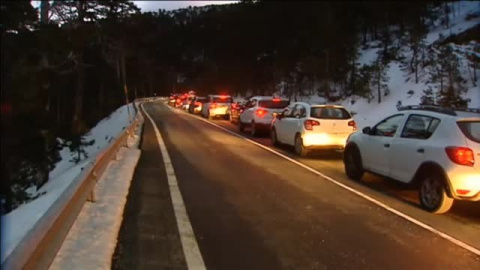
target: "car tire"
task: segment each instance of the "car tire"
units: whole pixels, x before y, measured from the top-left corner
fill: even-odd
[[[279,142],[277,138],[276,129],[274,128],[272,128],[270,132],[270,136],[272,144],[272,145],[277,146],[279,145]]]
[[[238,123],[239,129],[240,132],[244,132],[245,128],[245,126],[239,119]]]
[[[357,181],[361,179],[364,173],[363,165],[360,152],[359,151],[357,147],[353,146],[350,146],[345,149],[343,160],[344,158],[344,163],[345,171],[348,177],[352,179]]]
[[[300,135],[298,135],[295,137],[295,141],[294,146],[296,154],[300,156],[301,157],[305,157],[307,156],[309,151],[304,147],[303,142],[303,141]]]
[[[439,214],[445,213],[450,210],[453,204],[454,199],[449,196],[446,187],[445,178],[437,170],[432,173],[428,173],[421,181],[419,188],[419,200],[422,208],[432,213]]]
[[[252,137],[257,137],[258,135],[258,128],[255,122],[252,121],[251,126],[251,133]]]

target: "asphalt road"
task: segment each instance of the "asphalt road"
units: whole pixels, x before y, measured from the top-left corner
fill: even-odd
[[[192,226],[207,269],[464,269],[480,269],[480,257],[358,196],[291,162],[253,144],[182,112],[170,109],[161,102],[145,104],[145,108],[155,121],[165,141]],[[169,193],[166,174],[152,125],[146,120],[141,145],[142,152],[132,183],[117,247],[112,264],[114,269],[185,269],[186,265]],[[480,248],[480,204],[459,203],[446,215],[432,215],[418,208],[416,201],[416,192],[368,174],[362,183],[351,182],[344,174],[340,153],[326,153],[304,159],[296,157],[290,149],[284,147],[277,150],[391,207],[476,248]],[[212,120],[216,124],[236,132],[238,128],[226,121]],[[268,137],[253,139],[271,148]]]

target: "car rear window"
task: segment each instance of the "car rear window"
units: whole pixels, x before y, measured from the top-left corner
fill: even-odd
[[[352,118],[352,117],[348,111],[343,108],[329,107],[312,107],[311,110],[311,117],[315,118],[324,119],[348,119]]]
[[[258,103],[259,107],[265,108],[276,109],[282,109],[288,106],[290,102],[287,100],[280,100],[276,101],[272,100],[260,100]]]
[[[230,97],[223,98],[217,97],[212,97],[212,102],[217,103],[233,103],[233,99]]]
[[[458,122],[458,126],[459,126],[463,134],[469,139],[475,142],[480,143],[480,121],[461,121],[463,122]]]

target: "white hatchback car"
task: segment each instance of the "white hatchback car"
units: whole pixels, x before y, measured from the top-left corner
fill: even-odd
[[[302,102],[296,102],[287,107],[281,114],[277,115],[275,119],[272,123],[270,132],[272,143],[275,144],[282,143],[295,146],[295,152],[301,156],[306,156],[311,150],[320,149],[336,149],[343,150],[349,135],[356,131],[356,124],[352,116],[344,107],[335,105],[312,105]]]
[[[346,174],[351,178],[356,180],[360,179],[366,170],[398,181],[415,185],[419,191],[419,200],[422,207],[427,210],[434,213],[445,213],[451,208],[454,199],[459,200],[480,201],[480,161],[475,162],[475,157],[480,157],[480,109],[471,109],[463,111],[453,110],[432,106],[408,106],[399,109],[398,113],[386,118],[371,128],[366,126],[361,132],[353,133],[348,140],[344,155],[344,162]]]
[[[231,106],[233,102],[233,100],[231,96],[227,95],[208,95],[207,97],[207,101],[203,104],[202,111],[202,116],[207,118],[212,119],[219,116],[224,118],[228,117]]]
[[[240,131],[244,131],[245,126],[250,126],[252,136],[257,136],[260,131],[269,131],[273,118],[273,114],[281,112],[290,104],[290,100],[283,98],[279,98],[271,96],[255,96],[250,98],[246,104],[244,109],[239,118],[238,123]]]

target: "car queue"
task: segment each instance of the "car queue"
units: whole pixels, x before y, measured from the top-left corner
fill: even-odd
[[[392,180],[402,182],[418,189],[421,208],[430,212],[439,214],[447,212],[456,200],[480,202],[480,134],[480,109],[450,109],[433,106],[407,106],[398,108],[398,113],[389,116],[371,127],[366,127],[359,131],[351,113],[341,106],[326,104],[311,104],[303,102],[291,102],[285,98],[270,96],[254,96],[235,103],[230,95],[209,95],[205,97],[193,97],[183,109],[192,114],[197,114],[211,120],[220,118],[225,119],[238,126],[239,132],[246,132],[248,127],[251,136],[269,135],[273,146],[290,145],[298,156],[305,157],[316,151],[337,150],[343,151],[343,161],[346,175],[353,180],[359,181],[366,171]],[[179,109],[183,106],[176,106],[179,97],[171,95],[169,104]]]

